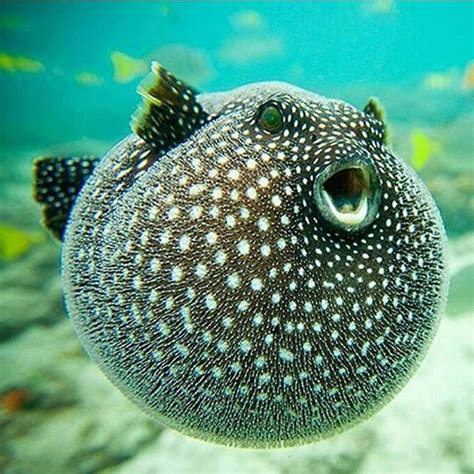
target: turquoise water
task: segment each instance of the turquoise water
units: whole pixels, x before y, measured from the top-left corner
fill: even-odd
[[[474,473],[474,332],[474,16],[474,2],[419,2],[375,0],[362,2],[301,1],[287,2],[39,2],[1,2],[0,10],[0,472],[7,474],[73,474],[77,473],[168,474],[283,474]],[[154,59],[201,92],[224,90],[262,80],[283,80],[324,95],[343,99],[362,109],[370,96],[377,96],[386,110],[393,150],[413,166],[430,189],[440,209],[448,233],[451,284],[445,317],[426,360],[405,389],[383,410],[368,421],[337,437],[299,449],[254,451],[233,449],[196,441],[153,423],[114,388],[84,353],[64,313],[59,268],[60,245],[40,226],[40,210],[31,197],[32,160],[39,155],[100,155],[130,132],[129,120],[140,100],[135,90]]]
[[[135,89],[138,79],[125,84],[114,83],[110,55],[115,49],[136,58],[148,56],[163,46],[179,44],[190,50],[202,52],[212,70],[207,80],[198,86],[203,90],[222,90],[251,82],[271,79],[291,82],[318,92],[341,95],[349,87],[363,87],[369,94],[383,86],[402,84],[407,92],[422,83],[427,74],[458,68],[461,72],[473,57],[472,22],[474,5],[470,2],[387,2],[226,2],[26,2],[1,2],[0,11],[4,20],[0,32],[0,51],[15,55],[19,54],[37,59],[44,64],[45,72],[34,74],[0,74],[0,98],[3,110],[9,111],[0,131],[0,143],[10,145],[32,144],[42,146],[83,137],[116,140],[128,132],[128,119],[137,102]],[[105,81],[99,86],[86,86],[75,81],[73,76],[82,71],[92,71]],[[255,12],[257,20],[246,19],[242,12]],[[404,110],[405,114],[416,114],[416,110]],[[235,48],[241,48],[241,55],[236,55]]]

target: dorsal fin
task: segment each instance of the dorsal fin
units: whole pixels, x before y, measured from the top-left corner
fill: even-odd
[[[368,115],[381,122],[382,126],[383,141],[386,146],[389,142],[390,135],[388,126],[386,120],[386,114],[384,109],[379,100],[375,97],[371,97],[368,101],[363,110],[366,115]]]
[[[93,157],[71,157],[67,158],[57,157],[43,157],[35,160],[33,181],[34,185],[33,195],[35,200],[43,205],[43,223],[57,239],[62,240],[69,215],[76,198],[85,182],[92,173],[100,158]]]
[[[201,105],[196,99],[197,92],[189,86],[177,79],[167,71],[157,62],[153,62],[151,71],[138,86],[138,93],[143,97],[143,102],[132,117],[131,123],[132,131],[153,148],[156,154],[148,155],[143,161],[139,161],[136,165],[137,172],[142,171],[152,164],[157,158],[184,141],[209,120],[209,116],[203,109]]]

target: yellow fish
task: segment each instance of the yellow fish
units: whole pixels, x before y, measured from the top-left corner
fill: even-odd
[[[169,16],[172,10],[170,4],[170,2],[164,1],[160,2],[159,3],[158,10],[161,15],[167,17],[165,16]]]
[[[75,75],[75,80],[80,84],[88,86],[99,86],[105,81],[101,77],[94,73],[85,71],[86,72],[80,72]]]
[[[441,150],[441,144],[438,142],[433,140],[429,137],[422,130],[416,129],[412,131],[410,136],[412,152],[411,157],[411,166],[417,171],[421,170],[426,164],[430,158]]]
[[[13,261],[25,254],[31,247],[44,239],[44,234],[40,232],[27,232],[21,229],[12,226],[0,224],[0,261]]]
[[[206,54],[198,48],[183,44],[168,44],[162,46],[148,54],[144,57],[139,59],[134,58],[120,51],[113,51],[110,56],[114,71],[114,81],[121,83],[127,83],[144,74],[149,70],[150,61],[157,60],[167,68],[172,70],[184,80],[192,83],[196,86],[201,85],[214,75],[214,70]]]
[[[423,81],[424,86],[428,89],[433,90],[445,90],[454,89],[455,85],[458,80],[455,69],[450,69],[445,72],[436,72],[430,73],[426,75]]]
[[[390,14],[396,12],[396,4],[395,0],[369,0],[371,1],[361,2],[362,7],[367,13],[378,14]]]
[[[230,63],[242,65],[248,65],[283,55],[285,51],[285,47],[281,38],[276,36],[263,35],[241,36],[240,35],[227,39],[219,50],[219,55],[222,60]]]
[[[113,51],[110,56],[114,70],[114,81],[121,83],[126,83],[145,73],[148,69],[148,62],[143,59],[135,59],[126,54],[119,51]]]
[[[44,65],[40,61],[24,56],[17,56],[11,55],[0,51],[0,70],[12,73],[19,72],[33,73],[40,72],[44,70]]]
[[[462,81],[462,86],[461,86],[463,90],[469,92],[474,90],[474,61],[470,61],[465,68]]]
[[[263,18],[257,11],[251,10],[246,10],[233,14],[230,18],[232,25],[237,28],[252,29],[256,29],[262,27],[264,23]]]

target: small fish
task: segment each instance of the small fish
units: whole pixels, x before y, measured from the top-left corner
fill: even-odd
[[[442,150],[440,142],[431,139],[426,133],[418,129],[416,129],[411,132],[410,137],[412,151],[410,161],[413,168],[418,171],[424,168],[426,164],[431,158]]]
[[[171,2],[167,1],[160,1],[158,4],[158,10],[161,16],[168,17],[172,11]]]
[[[75,74],[74,78],[76,82],[83,85],[90,86],[94,87],[102,85],[104,81],[103,78],[94,73],[85,71],[84,72],[80,72],[76,74]]]
[[[261,14],[254,10],[245,10],[233,14],[230,18],[231,23],[235,28],[240,29],[258,29],[264,26],[265,22]]]
[[[13,55],[4,52],[0,52],[0,70],[11,73],[23,72],[26,73],[36,73],[44,71],[45,67],[40,61],[25,56]]]
[[[470,92],[474,90],[474,61],[472,61],[466,65],[463,75],[461,89],[467,92]]]
[[[113,51],[110,56],[111,61],[114,69],[114,75],[113,77],[114,81],[121,83],[127,83],[144,74],[147,69],[147,62],[143,59],[136,59],[120,51]]]
[[[425,88],[436,91],[448,90],[452,90],[456,88],[459,83],[459,74],[456,68],[451,68],[442,72],[433,72],[426,75],[423,80],[423,84]]]
[[[44,234],[37,232],[27,232],[21,229],[5,224],[0,224],[0,261],[4,261],[6,262],[16,260],[29,251],[32,246],[40,242],[44,239]]]
[[[395,0],[368,0],[360,3],[362,7],[367,13],[374,14],[383,14],[381,15],[392,14],[397,11],[396,2]]]
[[[150,61],[157,60],[165,66],[178,72],[180,76],[185,80],[192,80],[196,85],[201,85],[210,79],[214,74],[214,70],[210,63],[209,59],[204,52],[199,49],[180,44],[170,44],[161,47],[148,54],[144,58],[138,59],[134,58],[120,51],[113,51],[110,56],[114,70],[114,81],[121,83],[127,83],[145,74],[148,70]]]
[[[423,80],[423,84],[425,88],[436,91],[451,91],[456,92],[458,91],[469,92],[474,89],[474,62],[470,61],[462,71],[459,67],[451,67],[445,71],[433,72],[426,75]]]
[[[62,242],[62,273],[67,310],[77,334],[90,355],[119,389],[158,421],[194,437],[234,446],[267,448],[306,444],[337,434],[371,415],[388,403],[414,373],[435,335],[446,296],[447,283],[445,233],[439,213],[427,189],[414,172],[390,150],[381,108],[373,98],[362,110],[282,82],[261,82],[218,93],[201,94],[154,62],[150,74],[137,89],[143,100],[132,118],[132,132],[102,158],[41,158],[35,164],[35,197],[42,204],[45,224]]]
[[[29,405],[35,398],[33,394],[30,390],[21,388],[16,388],[18,389],[13,389],[1,395],[0,396],[0,407],[7,413],[12,414],[22,410],[24,407]]]
[[[264,35],[248,35],[243,36],[238,36],[227,39],[219,50],[219,56],[222,61],[238,65],[252,65],[269,59],[278,57],[283,55],[285,51],[284,44],[282,38],[276,36]]]

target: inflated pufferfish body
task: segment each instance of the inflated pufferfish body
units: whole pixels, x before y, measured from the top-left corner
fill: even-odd
[[[383,406],[402,387],[418,365],[435,332],[446,293],[445,236],[439,214],[427,190],[410,168],[391,153],[384,143],[386,130],[374,100],[361,112],[344,102],[328,99],[283,83],[256,83],[223,93],[199,95],[154,63],[151,83],[139,89],[146,102],[133,121],[134,134],[120,142],[100,161],[92,159],[43,159],[36,163],[37,199],[45,204],[46,224],[61,238],[64,232],[63,275],[67,308],[75,328],[89,355],[124,393],[156,419],[191,436],[237,446],[266,447],[297,445],[324,438],[351,426]]]

